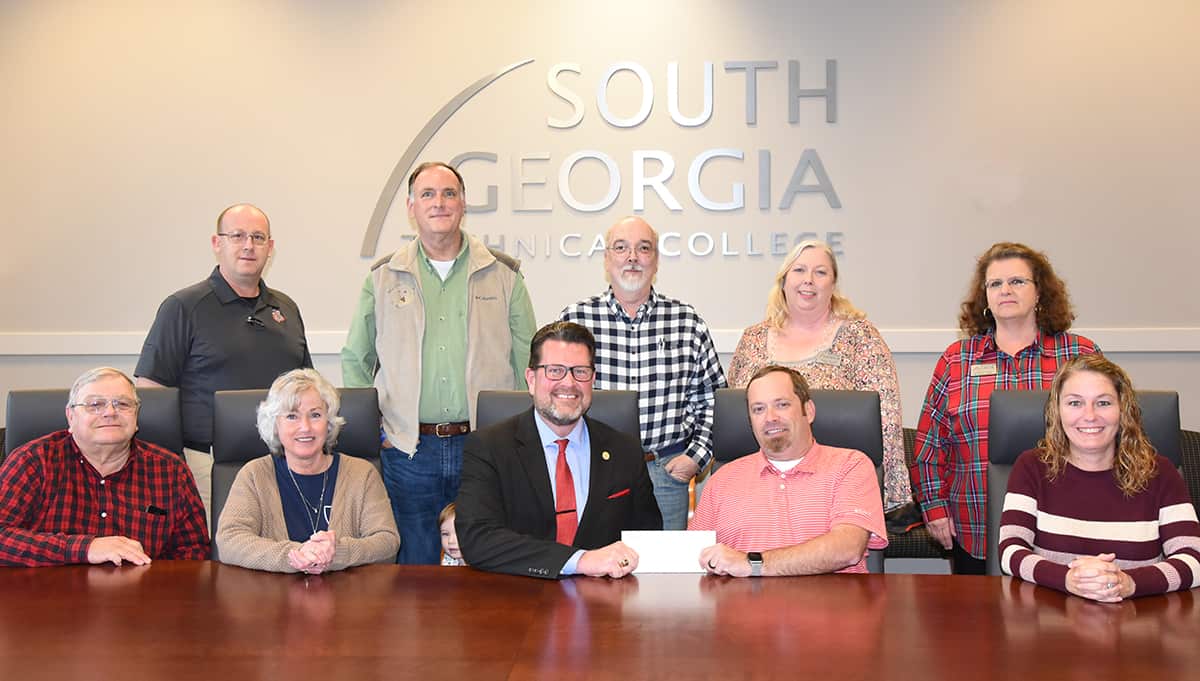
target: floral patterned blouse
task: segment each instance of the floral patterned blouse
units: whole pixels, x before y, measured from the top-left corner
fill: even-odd
[[[796,369],[804,376],[812,389],[877,391],[880,396],[884,454],[884,508],[889,509],[912,501],[911,484],[904,451],[901,407],[896,368],[889,348],[876,327],[865,319],[843,319],[831,341],[808,357],[797,361],[780,361],[773,357],[768,324],[764,321],[748,328],[743,333],[729,367],[728,378],[730,387],[745,387],[757,369],[770,364],[778,364]]]

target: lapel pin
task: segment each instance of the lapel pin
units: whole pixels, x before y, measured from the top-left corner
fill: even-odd
[[[608,461],[609,460],[611,455],[608,451],[602,451],[602,452],[601,456],[603,460]]]

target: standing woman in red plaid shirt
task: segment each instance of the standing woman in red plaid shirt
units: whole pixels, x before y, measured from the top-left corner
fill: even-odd
[[[1076,355],[1100,351],[1092,340],[1066,332],[1075,318],[1063,280],[1057,276],[1045,255],[1022,244],[1005,242],[994,244],[979,259],[959,316],[959,326],[965,338],[949,345],[936,364],[917,428],[916,455],[919,488],[917,494],[930,533],[947,549],[951,549],[955,574],[984,574],[986,553],[985,511],[989,402],[993,390],[1028,390],[1049,388],[1059,366]]]

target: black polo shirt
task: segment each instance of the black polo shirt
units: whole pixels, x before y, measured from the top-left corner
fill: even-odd
[[[221,390],[268,388],[277,376],[292,369],[312,366],[299,309],[289,297],[261,282],[257,299],[243,299],[228,285],[216,266],[208,279],[173,293],[161,304],[144,344],[135,371],[136,376],[150,379],[165,386],[179,387],[181,396],[184,443],[190,448],[206,451],[212,446],[213,392]]]

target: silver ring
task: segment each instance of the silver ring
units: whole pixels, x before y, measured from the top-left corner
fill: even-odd
[[[1110,582],[1106,584],[1106,588],[1112,588],[1116,585],[1115,584]]]
[[[710,569],[716,570],[716,566],[710,559],[707,564],[709,569]]]

